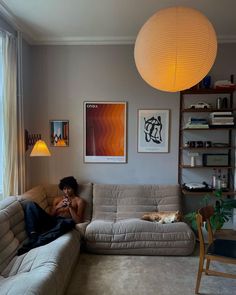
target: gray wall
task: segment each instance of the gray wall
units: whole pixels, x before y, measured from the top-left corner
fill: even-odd
[[[48,181],[57,183],[60,178],[67,175],[74,175],[81,181],[87,181],[107,183],[177,183],[178,133],[179,101],[179,95],[161,92],[149,87],[141,78],[136,70],[133,57],[133,46],[43,46],[32,48],[32,94],[27,106],[30,111],[30,124],[27,128],[34,133],[42,133],[44,139],[49,143],[49,119],[68,119],[70,123],[70,146],[66,148],[51,147],[52,158],[29,158],[29,171],[30,181],[29,186]],[[127,148],[128,162],[124,164],[83,164],[83,101],[128,101]],[[137,153],[137,110],[147,108],[170,109],[171,113],[170,138],[170,153],[161,153],[149,154]]]
[[[80,182],[88,181],[106,183],[177,183],[178,159],[179,94],[161,92],[150,87],[143,81],[137,72],[133,57],[133,46],[126,45],[122,46],[35,46],[31,48],[32,68],[31,76],[32,82],[32,91],[25,104],[26,126],[31,133],[41,133],[49,145],[49,120],[56,119],[68,119],[70,123],[70,147],[49,147],[53,155],[49,158],[29,158],[29,151],[27,152],[28,176],[28,187],[45,182],[57,183],[62,176],[73,175],[78,178]],[[83,101],[102,101],[128,101],[127,153],[129,161],[125,164],[83,164]],[[170,148],[169,153],[137,153],[137,109],[149,109],[147,108],[169,109],[171,121],[170,128]],[[216,62],[211,74],[214,79],[228,79],[231,73],[235,73],[236,67],[236,43],[220,45]]]

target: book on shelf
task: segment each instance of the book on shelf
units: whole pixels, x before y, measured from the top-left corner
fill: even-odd
[[[211,114],[210,112],[210,117],[233,117],[232,114],[232,112],[212,112]]]
[[[200,129],[204,128],[202,129],[208,129],[209,127],[209,125],[207,124],[197,124],[187,123],[185,126],[186,129],[196,129],[200,128]]]

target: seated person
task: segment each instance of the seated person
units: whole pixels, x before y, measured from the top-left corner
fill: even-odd
[[[84,200],[78,196],[76,194],[78,190],[78,184],[74,177],[70,176],[71,177],[66,177],[61,180],[59,184],[59,189],[63,191],[63,196],[55,198],[53,204],[50,214],[54,216],[59,216],[67,218],[71,218],[76,223],[81,223],[83,222],[83,218],[85,207],[86,204]]]
[[[24,201],[22,205],[24,210],[25,223],[27,235],[28,235],[29,239],[28,243],[18,250],[18,256],[28,251],[33,248],[46,244],[54,240],[58,237],[75,227],[75,223],[83,222],[83,218],[84,212],[86,206],[86,202],[81,198],[77,196],[78,184],[75,178],[71,176],[64,178],[60,180],[59,187],[63,192],[63,196],[55,198],[52,208],[49,214],[42,209],[37,203],[30,201]]]

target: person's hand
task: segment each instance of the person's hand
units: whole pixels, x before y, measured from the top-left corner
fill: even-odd
[[[66,197],[64,197],[63,202],[63,207],[71,207],[72,202],[70,198]]]

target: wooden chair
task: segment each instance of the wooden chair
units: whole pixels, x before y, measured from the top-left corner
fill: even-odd
[[[195,294],[199,294],[199,289],[201,278],[203,271],[206,275],[221,276],[231,278],[236,278],[236,274],[232,274],[211,270],[209,269],[211,261],[218,261],[224,263],[232,264],[236,264],[236,241],[232,240],[214,239],[212,230],[210,222],[210,218],[214,213],[214,209],[211,205],[200,209],[197,214],[196,217],[200,244],[199,265],[197,279],[196,283]],[[208,247],[205,247],[202,230],[204,220],[207,224],[208,234]],[[206,259],[206,268],[204,268],[204,263]]]

